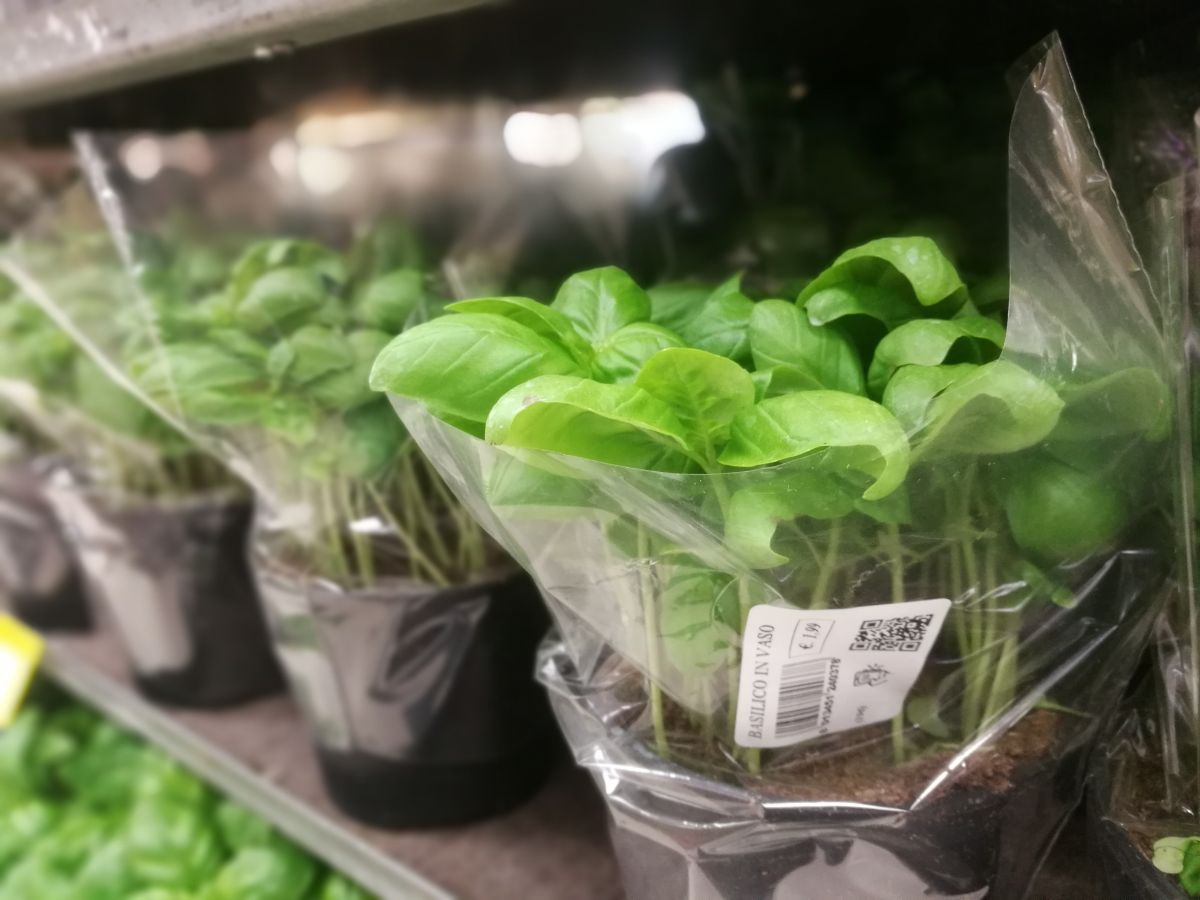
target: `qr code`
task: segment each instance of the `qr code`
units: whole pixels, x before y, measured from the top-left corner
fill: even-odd
[[[849,649],[853,651],[888,651],[919,652],[933,619],[931,614],[868,620],[861,623],[855,638]]]

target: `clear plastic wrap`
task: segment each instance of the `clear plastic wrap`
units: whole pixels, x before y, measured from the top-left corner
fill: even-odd
[[[48,630],[78,630],[90,627],[91,618],[84,599],[74,561],[43,491],[43,479],[52,462],[47,459],[28,459],[23,451],[19,450],[10,456],[0,453],[0,593],[13,613],[35,627]]]
[[[562,637],[545,645],[540,672],[578,761],[591,769],[610,806],[627,892],[638,898],[1023,896],[1046,849],[1081,794],[1087,752],[1149,634],[1173,548],[1171,484],[1156,484],[1151,474],[1171,465],[1169,369],[1161,316],[1079,104],[1061,49],[1055,41],[1036,53],[1017,96],[1011,131],[1009,217],[1012,286],[1007,337],[996,372],[1037,375],[1058,399],[1023,388],[1015,405],[973,397],[947,412],[946,427],[909,435],[917,449],[907,476],[890,449],[851,457],[829,446],[777,465],[700,475],[652,471],[484,442],[403,397],[392,400],[407,429],[472,514],[534,576],[552,608]],[[853,620],[866,649],[905,650],[927,638],[922,623],[898,644],[876,644],[871,630],[896,624],[881,604],[923,604],[950,612],[927,661],[894,699],[903,713],[878,724],[817,732],[809,725],[772,749],[745,745],[742,729],[753,736],[759,648],[763,607],[794,612],[793,656],[817,654],[797,636]],[[1012,500],[1037,472],[1069,467],[1121,507],[1120,527],[1084,553],[1060,521],[1045,535],[1059,561],[1035,563]],[[886,683],[887,671],[845,671],[854,654],[841,657],[841,678],[866,689]],[[1079,498],[1067,491],[1034,504],[1032,522]],[[852,504],[827,501],[822,488],[845,481],[854,486]],[[833,663],[823,673],[822,704],[838,691]],[[607,439],[580,417],[581,442]],[[1112,518],[1103,503],[1082,519]],[[812,685],[791,686],[812,700]]]
[[[1198,891],[1194,859],[1184,860],[1185,846],[1200,837],[1200,623],[1197,603],[1195,457],[1197,442],[1196,249],[1200,244],[1196,181],[1196,115],[1200,97],[1190,36],[1194,29],[1186,28],[1139,43],[1130,52],[1124,69],[1126,94],[1118,129],[1132,201],[1141,209],[1139,235],[1157,291],[1167,304],[1167,333],[1177,341],[1179,450],[1178,476],[1180,481],[1177,576],[1134,688],[1119,708],[1093,764],[1088,798],[1089,836],[1094,854],[1101,862],[1108,891],[1114,896],[1135,898],[1186,897]],[[1158,854],[1156,845],[1162,839],[1177,841],[1177,853]]]
[[[17,277],[65,330],[125,389],[254,486],[257,503],[248,549],[275,651],[309,723],[330,794],[349,814],[386,828],[451,824],[501,812],[528,797],[543,781],[557,753],[548,703],[529,673],[548,622],[533,584],[484,535],[447,492],[406,435],[385,398],[367,389],[368,366],[389,335],[440,302],[410,228],[385,222],[360,236],[332,210],[326,217],[310,195],[296,196],[268,158],[270,125],[263,132],[170,136],[89,135],[77,141],[89,182],[79,190],[92,193],[94,222],[112,235],[109,254],[129,277],[116,331],[103,327],[91,298],[42,289],[53,283],[46,262],[17,248],[10,258]],[[213,164],[203,173],[179,170],[152,180],[129,177],[129,147],[150,141],[170,160],[196,152]],[[171,621],[164,614],[156,654],[173,646]],[[95,504],[87,512],[96,527],[112,524],[110,512]],[[135,560],[137,544],[116,547],[118,559]],[[315,238],[273,237],[275,228]]]
[[[45,493],[73,547],[93,601],[116,630],[129,657],[139,686],[147,696],[171,704],[204,707],[228,705],[277,691],[282,684],[244,553],[252,512],[248,499],[233,494],[135,499],[83,484],[65,467],[51,474]]]

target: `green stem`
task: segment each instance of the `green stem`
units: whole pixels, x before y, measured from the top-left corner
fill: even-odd
[[[321,480],[319,484],[320,515],[324,521],[320,525],[320,530],[325,533],[325,549],[327,558],[336,577],[346,580],[350,578],[350,566],[344,550],[340,528],[340,517],[337,504],[329,481]]]
[[[888,523],[885,528],[882,543],[886,550],[891,578],[891,595],[893,604],[905,602],[904,559],[898,524]],[[903,708],[891,721],[891,739],[894,764],[899,765],[905,761],[905,714]]]
[[[408,531],[390,511],[384,498],[374,486],[369,484],[364,485],[375,503],[381,516],[386,520],[393,531],[404,545],[413,566],[413,575],[420,581],[422,569],[431,582],[440,587],[448,587],[451,581],[442,570],[423,553]]]
[[[811,600],[810,609],[817,610],[826,608],[828,604],[830,584],[837,570],[837,563],[840,547],[842,528],[842,519],[834,519],[831,523],[827,545],[824,555],[818,566],[818,573]]]
[[[644,526],[639,522],[637,529],[637,542],[639,591],[643,609],[643,619],[646,649],[646,669],[656,752],[664,759],[671,758],[666,734],[663,699],[660,681],[662,671],[659,650],[659,630],[657,608],[653,578],[648,568],[650,555],[649,540]]]

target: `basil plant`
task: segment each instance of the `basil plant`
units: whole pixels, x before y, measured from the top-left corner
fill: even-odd
[[[398,264],[394,242],[378,230],[345,256],[316,242],[292,239],[264,240],[250,245],[201,292],[177,283],[180,266],[145,247],[139,249],[139,296],[146,308],[132,307],[127,313],[142,320],[119,355],[132,388],[200,440],[257,488],[265,514],[264,538],[282,562],[345,585],[371,585],[387,575],[404,576],[442,587],[462,580],[496,562],[479,529],[431,472],[383,398],[369,390],[367,379],[373,360],[394,333],[437,307],[424,275],[412,266]]]
[[[116,494],[132,497],[187,495],[228,483],[227,473],[165,422],[133,397],[100,368],[15,280],[0,274],[0,414],[30,452],[59,454],[93,485]],[[66,242],[29,242],[18,251],[25,265],[44,274],[31,290],[52,294],[59,303],[87,308],[96,330],[116,336],[122,325],[111,316],[123,295],[123,275],[119,267],[104,260],[94,236],[75,234]]]
[[[979,313],[955,267],[930,238],[883,238],[849,249],[792,298],[752,299],[736,276],[706,292],[675,284],[645,290],[619,268],[598,268],[569,277],[549,306],[522,297],[489,297],[451,303],[446,315],[408,329],[381,350],[371,374],[371,387],[389,393],[412,434],[484,525],[534,574],[546,594],[644,678],[646,737],[659,754],[714,766],[785,767],[795,748],[766,751],[738,746],[734,734],[745,625],[756,604],[818,610],[948,597],[951,612],[901,716],[873,733],[898,763],[934,747],[960,746],[1007,721],[1020,701],[1073,702],[1050,694],[1088,635],[1063,625],[1155,502],[1144,483],[1170,426],[1164,381],[1150,366],[1042,377],[1006,355],[1004,319]]]

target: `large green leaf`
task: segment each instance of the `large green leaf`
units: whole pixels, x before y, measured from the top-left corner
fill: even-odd
[[[590,480],[566,476],[528,462],[515,452],[498,456],[488,471],[485,486],[488,502],[491,506],[504,509],[507,517],[540,520],[567,520],[578,516],[581,509],[594,510],[604,501],[596,495]]]
[[[678,348],[683,346],[683,340],[677,335],[663,327],[647,322],[640,322],[623,327],[602,342],[595,345],[595,368],[603,379],[618,382],[633,381],[645,363],[657,353],[667,348]]]
[[[773,545],[779,525],[804,516],[819,519],[841,518],[854,511],[856,498],[835,478],[827,474],[812,472],[799,472],[773,479],[767,483],[742,489],[733,494],[725,518],[725,536],[728,546],[747,565],[753,568],[769,568],[788,562],[788,557],[775,551]]]
[[[875,240],[845,252],[801,292],[797,303],[805,308],[812,322],[821,325],[849,315],[867,315],[884,322],[889,328],[930,313],[949,316],[967,300],[966,289],[955,268],[933,240],[923,237],[900,237]]]
[[[676,332],[680,333],[688,321],[697,314],[712,292],[712,287],[703,284],[688,282],[670,282],[657,285],[647,290],[651,305],[650,321]]]
[[[370,376],[370,387],[419,400],[438,412],[484,423],[495,402],[511,389],[541,374],[585,374],[578,362],[558,344],[510,318],[485,313],[464,313],[434,319],[399,335],[378,355]]]
[[[973,364],[932,366],[906,366],[899,369],[889,381],[883,395],[881,402],[899,421],[909,436],[913,435],[925,425],[927,412],[932,401],[952,383],[965,377],[979,368]]]
[[[1062,386],[1060,393],[1065,405],[1053,434],[1055,440],[1082,441],[1122,435],[1143,434],[1155,439],[1164,437],[1169,429],[1171,420],[1170,397],[1165,382],[1152,370],[1141,366],[1116,371],[1086,383]]]
[[[783,367],[779,371],[796,383],[800,381],[793,373],[811,381],[815,387],[860,394],[864,392],[863,369],[857,350],[847,336],[833,326],[815,327],[795,304],[779,300],[765,300],[755,304],[749,320],[750,347],[756,370],[765,370]]]
[[[739,413],[751,407],[754,401],[754,388],[750,375],[736,363],[722,356],[690,348],[669,348],[656,353],[644,365],[635,382],[638,387],[669,406],[690,435],[689,444],[702,448],[702,454],[709,465],[714,464],[719,451],[727,440],[731,423]]]
[[[731,650],[736,640],[740,614],[736,583],[729,575],[701,568],[679,567],[673,569],[660,595],[659,629],[669,662],[686,675],[697,675],[712,672],[729,663]]]
[[[749,321],[755,303],[741,292],[740,286],[741,276],[735,276],[715,289],[695,314],[682,325],[681,335],[690,347],[707,351],[748,365],[750,361]]]
[[[349,368],[334,372],[309,382],[305,387],[305,391],[320,404],[331,409],[348,410],[369,402],[377,396],[371,389],[368,382],[375,359],[391,340],[389,335],[381,331],[365,329],[352,332],[346,337],[353,354],[353,365]]]
[[[506,296],[463,300],[448,304],[447,310],[457,313],[488,313],[512,319],[544,337],[558,342],[584,367],[590,366],[593,354],[589,346],[580,336],[568,316],[545,304],[525,297],[510,297]]]
[[[295,268],[281,268],[266,273],[252,284],[235,309],[235,316],[238,323],[253,332],[285,331],[291,324],[321,307],[329,296],[325,283],[314,270]]]
[[[809,391],[767,399],[739,415],[732,424],[730,441],[720,456],[720,463],[739,468],[762,466],[824,450],[830,451],[824,464],[829,471],[862,471],[875,480],[862,494],[869,501],[885,497],[901,485],[907,472],[910,452],[903,428],[893,415],[880,405],[863,397],[832,391]]]
[[[920,319],[904,323],[884,337],[877,346],[869,370],[868,383],[873,396],[882,396],[891,378],[900,367],[911,365],[930,367],[950,363],[954,364],[987,362],[997,358],[1003,346],[1005,335],[1004,327],[995,321],[974,315],[950,320]]]
[[[411,269],[399,269],[387,273],[373,280],[363,287],[356,299],[356,318],[364,325],[394,334],[402,331],[411,318],[426,301],[427,295],[424,277],[421,272]]]
[[[590,270],[573,275],[562,285],[551,306],[567,317],[581,336],[591,343],[601,342],[625,326],[647,320],[650,315],[650,299],[628,274],[618,268],[609,266]]]
[[[687,430],[668,405],[632,384],[606,384],[572,376],[546,375],[517,386],[497,401],[486,423],[486,440],[496,444],[560,453],[613,464],[653,470],[680,471],[688,469],[692,454]]]
[[[1064,403],[1050,386],[1019,366],[1005,359],[980,366],[951,382],[927,407],[922,428],[913,442],[915,452],[921,456],[1005,454],[1030,447],[1044,440],[1055,427]]]
[[[310,272],[328,286],[337,286],[346,280],[345,265],[340,255],[316,242],[296,239],[268,239],[256,243],[247,248],[233,265],[228,288],[235,303],[240,302],[260,279],[269,272],[283,268],[303,269]]]
[[[215,344],[189,342],[164,345],[131,362],[130,371],[138,385],[152,397],[158,399],[202,391],[216,391],[242,389],[262,381],[262,372],[257,366]]]
[[[296,385],[304,385],[323,376],[349,368],[354,365],[356,358],[354,349],[346,338],[339,331],[318,325],[305,325],[287,337],[280,340],[271,348],[266,361],[266,370],[274,383],[279,384],[286,381]]]

